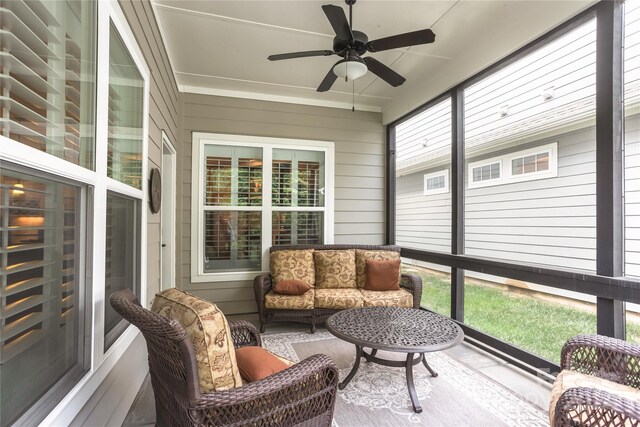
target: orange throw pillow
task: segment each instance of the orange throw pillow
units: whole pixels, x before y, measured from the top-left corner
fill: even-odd
[[[376,260],[370,259],[366,261],[366,279],[364,289],[366,290],[377,291],[400,290],[399,281],[400,273],[400,260]]]
[[[259,381],[271,375],[286,369],[288,365],[273,354],[261,347],[255,346],[249,346],[236,349],[236,357],[239,370],[242,377],[249,382]]]
[[[312,288],[306,283],[302,280],[294,279],[287,279],[276,283],[273,289],[275,293],[286,295],[303,295]]]

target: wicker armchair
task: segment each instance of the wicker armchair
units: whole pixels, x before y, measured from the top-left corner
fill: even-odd
[[[578,335],[565,343],[561,355],[561,366],[563,370],[569,370],[600,378],[640,390],[640,346],[616,339],[597,335]],[[555,406],[555,416],[551,423],[557,427],[582,425],[593,426],[640,426],[640,400],[617,395],[611,392],[592,387],[575,387],[568,389],[561,394]]]
[[[262,380],[233,389],[218,392],[200,393],[193,347],[184,329],[177,321],[154,313],[142,307],[130,290],[122,290],[111,295],[110,302],[116,311],[141,330],[147,344],[151,379],[156,402],[156,426],[292,426],[296,425],[313,426],[331,426],[338,382],[338,370],[327,355],[314,355],[287,369]],[[229,321],[231,333],[236,348],[252,345],[261,345],[260,335],[250,323],[242,321]]]

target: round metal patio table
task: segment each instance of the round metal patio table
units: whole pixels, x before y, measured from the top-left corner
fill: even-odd
[[[366,307],[343,310],[328,318],[326,324],[328,330],[337,337],[356,346],[356,358],[351,371],[339,385],[339,389],[344,389],[358,371],[360,360],[363,356],[367,361],[387,366],[405,368],[407,385],[413,408],[416,413],[422,412],[415,389],[413,378],[413,366],[422,362],[434,378],[438,375],[427,363],[425,353],[443,350],[459,344],[465,338],[462,329],[453,321],[445,317],[429,311],[411,308],[389,307]],[[406,361],[383,359],[375,356],[378,350],[407,353]],[[362,348],[372,348],[370,353],[365,352]]]

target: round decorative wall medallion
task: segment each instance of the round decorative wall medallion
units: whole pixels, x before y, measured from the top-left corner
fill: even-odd
[[[158,168],[153,168],[151,171],[149,181],[149,199],[151,212],[155,214],[160,211],[161,203],[161,176],[160,172]]]

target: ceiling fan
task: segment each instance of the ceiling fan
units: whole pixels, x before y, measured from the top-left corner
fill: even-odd
[[[345,81],[355,80],[370,71],[394,87],[400,86],[405,82],[405,78],[371,56],[362,58],[362,55],[368,52],[373,53],[398,48],[435,42],[435,34],[429,29],[400,34],[371,41],[364,32],[353,30],[352,25],[352,7],[356,0],[344,0],[349,7],[349,22],[342,7],[331,5],[322,5],[323,9],[336,34],[333,41],[333,50],[321,50],[296,52],[272,55],[267,58],[272,61],[306,57],[338,55],[342,57],[329,71],[316,90],[320,92],[328,91],[339,77],[345,78]]]

